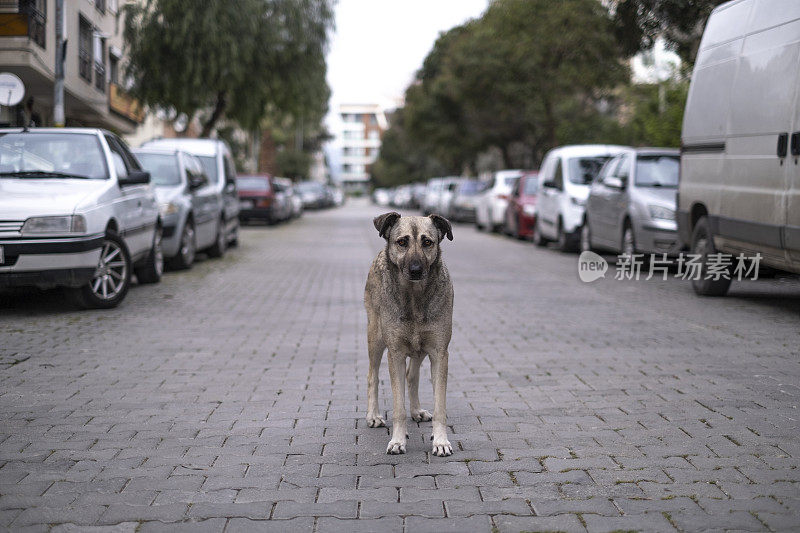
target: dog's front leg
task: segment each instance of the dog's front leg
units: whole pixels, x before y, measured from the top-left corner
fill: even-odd
[[[432,428],[432,453],[436,456],[450,456],[452,453],[452,447],[447,437],[446,414],[446,392],[448,368],[448,353],[446,349],[437,353],[431,355],[431,378],[433,386],[434,398],[434,408]]]
[[[408,385],[408,389],[410,401],[410,409],[412,419],[417,422],[426,422],[432,420],[432,415],[426,410],[420,407],[419,395],[418,391],[419,387],[419,371],[424,357],[417,356],[409,358],[406,374],[406,380]]]
[[[404,354],[395,352],[390,349],[388,353],[388,360],[393,398],[393,418],[392,437],[387,447],[387,454],[404,454],[406,450],[407,426],[405,404],[405,371],[406,359]]]

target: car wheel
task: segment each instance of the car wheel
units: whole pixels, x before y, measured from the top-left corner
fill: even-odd
[[[713,240],[713,236],[709,226],[707,217],[703,216],[698,221],[694,229],[692,237],[692,253],[701,256],[701,270],[699,279],[692,279],[692,286],[697,295],[706,296],[724,296],[729,289],[731,282],[731,273],[732,265],[728,266],[727,280],[723,276],[716,280],[710,279],[705,279],[707,268],[707,257],[711,254],[717,253]]]
[[[228,243],[228,246],[234,248],[232,247],[237,247],[239,243],[239,231],[240,225],[237,219],[236,224],[236,225],[233,231],[230,239]]]
[[[220,219],[214,244],[207,251],[209,256],[216,258],[220,258],[224,256],[227,248],[227,238],[225,234],[225,224],[224,219]]]
[[[140,268],[135,268],[135,272],[139,283],[148,284],[159,282],[162,276],[164,268],[164,257],[161,243],[162,239],[162,228],[157,226],[153,239],[151,249],[144,264]]]
[[[566,253],[574,251],[574,247],[569,235],[564,231],[563,224],[561,220],[559,220],[558,225],[557,239],[556,242],[557,248],[561,253]]]
[[[591,243],[591,230],[588,218],[587,218],[584,223],[581,230],[580,246],[581,252],[594,251]]]
[[[538,217],[534,224],[533,237],[533,241],[535,245],[541,247],[545,247],[549,241],[549,240],[542,235]]]
[[[626,222],[624,229],[622,238],[621,247],[622,254],[633,256],[636,252],[636,246],[634,233],[631,226],[629,222]]]
[[[122,238],[113,232],[109,231],[103,241],[97,267],[90,282],[82,287],[69,289],[69,293],[75,304],[82,308],[106,309],[116,307],[125,297],[130,286],[132,265],[129,252]]]
[[[170,268],[183,270],[191,267],[195,259],[196,251],[196,235],[193,220],[189,219],[185,223],[181,237],[180,247],[177,255],[170,260],[169,264]]]

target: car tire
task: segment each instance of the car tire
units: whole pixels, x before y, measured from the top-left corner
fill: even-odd
[[[624,226],[623,233],[621,240],[620,249],[622,254],[626,254],[631,256],[636,253],[637,249],[634,233],[630,222],[626,222]]]
[[[729,266],[728,279],[721,278],[717,280],[705,279],[706,273],[706,257],[710,254],[717,253],[713,240],[713,235],[710,229],[707,217],[703,216],[696,223],[692,236],[692,241],[691,249],[693,254],[698,254],[702,256],[702,265],[700,279],[692,279],[692,286],[696,294],[703,296],[724,296],[728,291],[731,284],[731,273],[732,265]]]
[[[587,217],[581,229],[580,248],[580,252],[594,251],[591,242],[591,230],[590,223]]]
[[[565,232],[563,228],[563,223],[559,218],[558,227],[557,238],[556,243],[556,247],[560,252],[564,253],[568,253],[573,252],[575,248],[570,235]]]
[[[516,217],[516,222],[514,232],[513,230],[512,235],[515,239],[520,240],[524,240],[520,230],[521,226],[520,216],[518,214]]]
[[[238,247],[239,243],[239,232],[240,224],[237,218],[235,227],[231,235],[231,237],[228,243],[228,247],[233,248]]]
[[[535,245],[539,247],[544,247],[548,245],[549,239],[548,239],[542,235],[541,231],[538,216],[534,224],[533,235],[533,241]]]
[[[108,231],[103,241],[100,256],[95,274],[88,284],[81,287],[68,289],[68,294],[73,302],[79,307],[85,309],[107,309],[115,307],[120,304],[127,294],[131,282],[132,262],[127,246],[121,237],[113,231]],[[104,284],[107,292],[103,296],[103,286]],[[112,289],[113,294],[108,294],[108,289]],[[112,287],[115,279],[117,284]]]
[[[225,223],[224,218],[220,218],[214,244],[206,250],[209,256],[215,258],[220,258],[224,256],[227,248],[227,237],[225,234]]]
[[[161,279],[164,268],[164,257],[161,243],[163,231],[159,224],[154,234],[152,246],[144,263],[142,266],[134,269],[137,279],[140,284],[147,284],[158,283]]]
[[[173,269],[180,270],[190,269],[194,262],[196,253],[196,236],[194,222],[190,217],[184,225],[179,246],[178,254],[169,260],[168,266]]]

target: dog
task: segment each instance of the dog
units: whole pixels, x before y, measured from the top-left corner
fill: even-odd
[[[385,421],[380,415],[378,405],[378,374],[384,350],[388,349],[388,362],[393,398],[393,420],[392,435],[387,447],[387,454],[402,454],[406,452],[407,433],[405,399],[405,386],[407,381],[412,419],[419,422],[432,420],[432,453],[436,456],[449,456],[454,452],[447,436],[446,417],[446,392],[448,369],[448,348],[452,333],[453,288],[448,271],[441,257],[440,245],[444,238],[453,240],[451,223],[440,215],[403,217],[398,212],[389,212],[374,218],[373,223],[380,236],[386,239],[386,245],[373,262],[367,278],[365,293],[365,304],[368,320],[368,351],[369,357],[367,411],[366,419],[369,427],[385,427]],[[430,358],[434,400],[433,415],[420,407],[418,391],[420,366],[426,355]]]

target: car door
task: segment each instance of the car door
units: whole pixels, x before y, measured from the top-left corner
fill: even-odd
[[[223,152],[224,176],[225,182],[223,190],[223,194],[225,209],[225,215],[228,221],[234,220],[238,217],[239,207],[238,193],[236,186],[236,174],[235,165],[232,157],[227,149]]]
[[[606,246],[610,246],[610,221],[608,220],[610,187],[606,183],[605,179],[615,176],[616,170],[619,164],[620,158],[618,157],[609,161],[603,168],[598,176],[591,185],[590,193],[587,203],[586,215],[590,222],[592,240],[596,243]]]
[[[621,250],[621,243],[624,221],[626,217],[628,206],[628,191],[631,186],[632,169],[634,162],[634,157],[631,155],[620,156],[620,160],[615,172],[618,182],[612,184],[612,187],[608,187],[609,191],[606,204],[606,211],[605,215],[608,222],[608,237],[611,244]]]
[[[157,206],[153,200],[149,184],[119,185],[120,195],[119,201],[115,203],[115,215],[120,224],[120,233],[133,259],[137,260],[151,248],[154,227],[158,214]],[[111,134],[106,134],[105,139],[110,149],[112,160],[118,179],[127,177],[132,170],[139,170],[139,164],[131,154],[127,154],[122,142]]]
[[[556,154],[548,166],[542,186],[540,190],[544,204],[539,214],[542,223],[540,227],[542,232],[546,237],[554,239],[557,237],[558,220],[561,197],[563,193],[564,185],[564,178],[562,158]]]
[[[195,226],[196,244],[198,249],[203,249],[214,244],[216,225],[220,215],[220,207],[217,196],[209,185],[209,180],[202,165],[197,158],[182,151],[181,155],[188,184],[198,180],[205,181],[207,185],[192,188],[191,192]]]
[[[792,266],[796,272],[800,272],[800,89],[796,88],[793,123],[789,143],[789,155],[787,159],[786,208],[786,226],[784,230],[784,243]],[[800,80],[800,71],[797,76]],[[798,71],[800,70],[800,66],[797,66]]]

